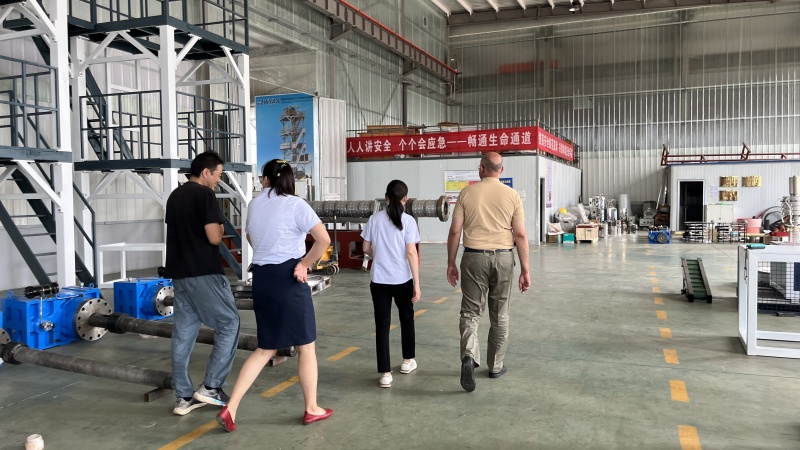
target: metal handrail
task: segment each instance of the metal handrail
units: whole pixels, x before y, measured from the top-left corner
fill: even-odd
[[[662,145],[661,166],[665,166],[677,164],[699,163],[742,162],[770,162],[793,161],[800,160],[800,152],[757,153],[752,152],[747,144],[743,143],[742,151],[739,153],[712,153],[690,154],[670,154],[666,144]]]

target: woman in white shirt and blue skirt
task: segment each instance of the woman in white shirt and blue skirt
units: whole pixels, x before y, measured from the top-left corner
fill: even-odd
[[[260,179],[264,189],[261,194],[250,203],[245,232],[254,250],[252,270],[253,276],[253,304],[257,325],[258,347],[243,365],[227,405],[217,416],[218,422],[228,431],[235,431],[236,412],[243,396],[278,349],[295,346],[298,352],[298,373],[305,402],[304,425],[328,418],[334,411],[317,405],[317,384],[318,372],[315,348],[316,332],[315,313],[307,280],[308,268],[321,257],[331,243],[328,232],[308,203],[295,195],[295,181],[291,166],[284,160],[271,160],[264,167]],[[313,236],[314,244],[307,254],[305,244],[307,232]]]
[[[392,304],[393,298],[398,309],[400,321],[403,361],[400,367],[400,373],[410,373],[416,369],[415,350],[414,305],[421,297],[419,278],[419,260],[416,246],[420,240],[418,226],[413,217],[404,212],[404,206],[408,198],[408,186],[400,180],[393,180],[388,184],[385,196],[387,203],[387,208],[371,216],[361,235],[364,241],[362,250],[372,258],[370,291],[373,299],[376,340],[377,367],[380,374],[379,385],[383,388],[390,388],[393,380],[390,361],[389,338]]]

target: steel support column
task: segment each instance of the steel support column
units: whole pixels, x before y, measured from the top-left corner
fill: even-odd
[[[76,282],[73,176],[73,165],[70,161],[53,164],[53,189],[60,200],[55,208],[54,215],[56,225],[57,247],[57,281],[62,286],[74,286]],[[69,92],[69,75],[68,2],[53,0],[50,5],[50,13],[53,20],[54,35],[51,44],[51,64],[57,68],[56,79],[56,87],[58,111],[58,149],[63,152],[72,153],[70,96]]]
[[[73,114],[71,135],[74,161],[80,161],[84,156],[80,149],[84,148],[84,143],[88,148],[88,142],[84,142],[84,136],[80,130],[86,127],[86,113],[83,109],[81,99],[87,93],[86,76],[88,68],[77,73],[73,71],[71,79],[72,100],[71,104]],[[71,58],[76,67],[82,64],[86,59],[86,40],[79,37],[70,38]],[[84,230],[89,234],[93,241],[97,238],[92,231],[92,213],[86,205],[82,205],[76,216]],[[81,238],[80,243],[79,254],[87,267],[94,267],[94,249],[88,240]],[[81,194],[87,196],[91,189],[90,176],[87,172],[80,172],[75,175],[75,181]],[[93,273],[94,278],[99,274]]]
[[[239,144],[244,146],[243,153],[244,159],[243,163],[252,165],[254,169],[249,173],[241,173],[239,182],[244,199],[241,206],[241,220],[242,234],[244,234],[244,228],[248,215],[248,206],[251,200],[254,189],[254,180],[260,170],[257,163],[257,150],[252,144],[252,136],[255,130],[250,131],[251,121],[249,54],[238,54],[235,59],[242,78],[238,88],[238,101],[243,107],[243,116],[241,122],[242,132],[245,140]],[[246,239],[242,238],[241,265],[243,269],[241,279],[243,280],[247,278],[246,268],[252,263],[252,249]]]
[[[178,60],[176,52],[175,39],[175,28],[171,26],[160,26],[160,47],[158,55],[160,74],[161,108],[162,158],[167,159],[179,159],[178,148],[177,85],[176,77]],[[163,170],[164,178],[162,200],[162,207],[166,209],[166,203],[170,193],[178,187],[179,176],[177,167]]]

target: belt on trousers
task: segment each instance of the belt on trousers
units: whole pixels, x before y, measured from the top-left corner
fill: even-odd
[[[500,249],[488,250],[476,249],[465,247],[464,248],[464,252],[473,253],[493,254],[497,253],[506,252],[510,252],[513,250],[511,249]]]

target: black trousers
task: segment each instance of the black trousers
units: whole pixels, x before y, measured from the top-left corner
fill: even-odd
[[[413,278],[405,283],[397,285],[370,283],[370,291],[373,299],[376,337],[377,369],[379,373],[391,372],[389,341],[389,336],[391,321],[392,300],[393,298],[398,309],[401,329],[402,349],[403,359],[411,359],[415,357],[414,305],[411,301],[413,294]]]

